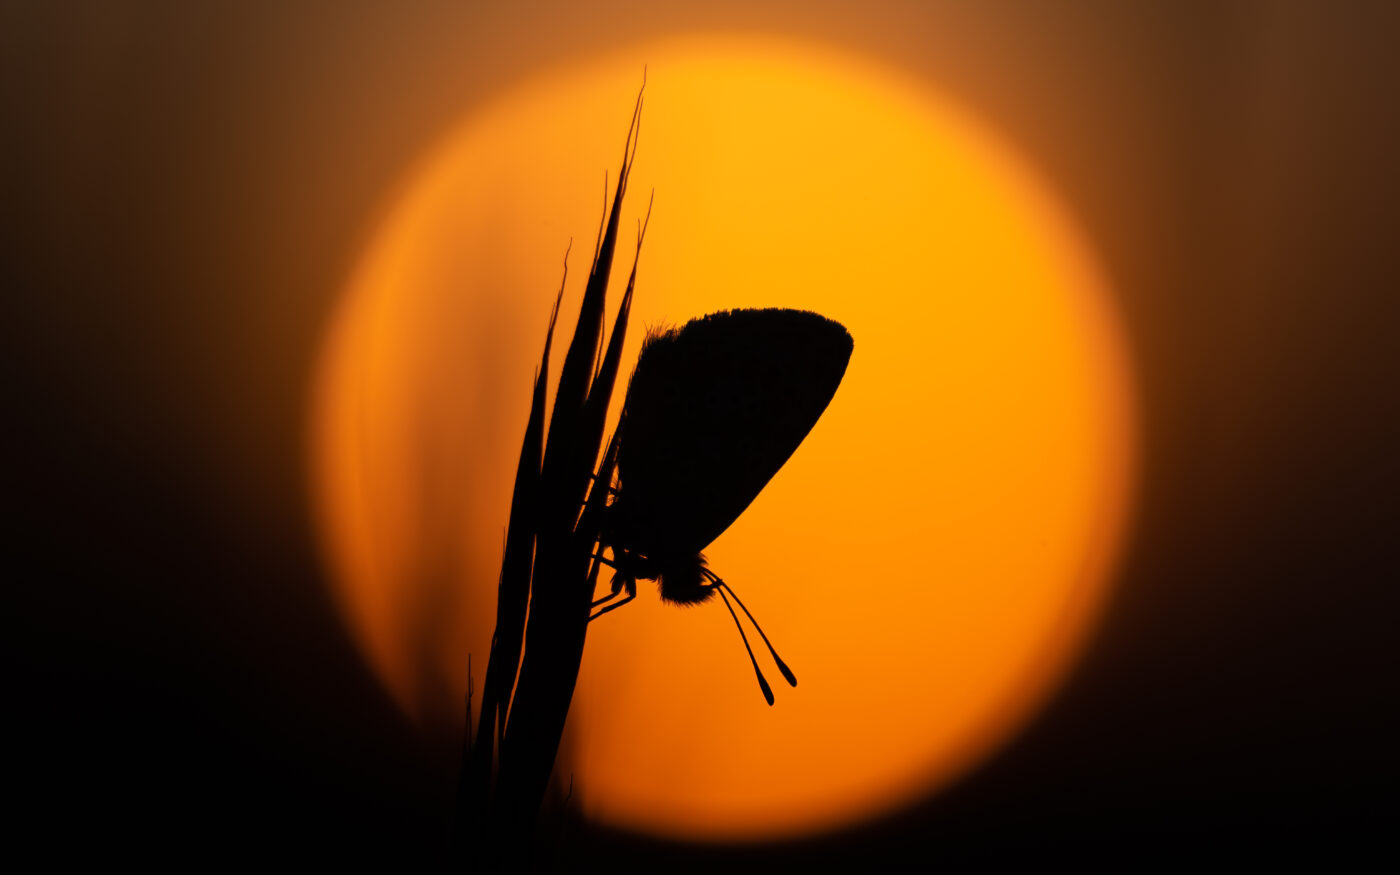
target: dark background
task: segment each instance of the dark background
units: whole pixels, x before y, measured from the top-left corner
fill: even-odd
[[[1014,744],[956,787],[890,820],[808,842],[770,847],[688,848],[572,825],[573,866],[642,871],[659,864],[769,871],[792,862],[878,868],[908,854],[921,861],[1074,860],[1123,865],[1166,857],[1270,859],[1378,848],[1394,856],[1397,712],[1397,379],[1398,13],[1387,3],[681,3],[650,12],[644,4],[94,3],[4,3],[0,8],[0,118],[5,367],[8,636],[20,694],[9,709],[8,797],[24,812],[13,830],[52,861],[251,862],[420,868],[442,860],[449,785],[439,740],[418,737],[369,676],[331,610],[307,500],[305,405],[318,334],[375,213],[412,158],[475,105],[535,69],[670,31],[736,30],[828,40],[929,80],[975,111],[1028,155],[1075,209],[1106,263],[1131,340],[1145,412],[1143,492],[1119,591],[1080,671]]]

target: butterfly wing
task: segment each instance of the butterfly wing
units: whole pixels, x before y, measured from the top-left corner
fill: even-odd
[[[829,404],[845,372],[854,345],[845,327],[816,313],[787,309],[751,309],[713,313],[677,329],[648,336],[630,382],[624,408],[618,463],[619,497],[613,508],[618,542],[656,560],[698,554],[743,512],[797,448]]]

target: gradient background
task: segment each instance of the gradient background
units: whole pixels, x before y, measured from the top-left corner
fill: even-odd
[[[1230,852],[1286,857],[1380,843],[1394,827],[1400,673],[1397,651],[1397,270],[1398,12],[1386,4],[745,3],[480,4],[53,3],[0,6],[5,375],[10,617],[20,699],[11,709],[10,797],[25,809],[15,831],[38,841],[49,859],[244,859],[415,866],[441,854],[445,741],[418,738],[371,678],[333,612],[322,577],[305,483],[308,378],[324,324],[353,260],[410,162],[481,101],[538,68],[669,32],[738,30],[828,41],[926,79],[977,114],[1029,160],[1075,211],[1114,285],[1133,353],[1144,416],[1140,503],[1117,593],[1079,671],[1015,743],[952,790],[883,822],[793,845],[692,849],[578,826],[574,839],[588,863],[618,871],[681,862],[770,871],[779,863],[1060,859],[1108,862]]]

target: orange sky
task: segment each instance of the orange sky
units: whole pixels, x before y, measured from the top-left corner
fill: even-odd
[[[544,322],[570,235],[582,248],[597,221],[603,170],[614,163],[643,60],[650,68],[628,224],[653,186],[658,196],[642,261],[633,325],[671,324],[729,306],[790,306],[815,310],[848,326],[857,348],[840,393],[804,445],[743,517],[707,551],[716,568],[743,593],[804,680],[770,712],[755,693],[725,613],[661,608],[651,591],[591,634],[570,731],[567,764],[584,807],[604,820],[674,835],[747,837],[817,830],[887,809],[961,773],[1007,737],[1052,690],[1093,627],[1126,521],[1132,454],[1131,376],[1101,270],[1071,213],[995,133],[945,96],[858,57],[796,42],[726,38],[655,43],[534,78],[470,117],[420,163],[362,258],[327,341],[316,412],[317,492],[346,619],[394,696],[420,721],[451,713],[466,687],[465,653],[486,653],[513,464]],[[846,751],[836,766],[810,767],[836,744]],[[633,331],[624,361],[633,361],[644,330]]]

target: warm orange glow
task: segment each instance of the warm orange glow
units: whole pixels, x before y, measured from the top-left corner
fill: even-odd
[[[313,419],[315,489],[342,608],[373,666],[406,710],[422,720],[457,720],[468,651],[481,672],[491,632],[501,544],[529,391],[567,240],[575,240],[562,326],[571,324],[604,201],[603,170],[615,173],[643,61],[649,64],[644,120],[626,216],[640,216],[653,185],[657,196],[640,272],[628,366],[647,326],[730,307],[788,306],[815,310],[848,326],[856,346],[844,384],[808,439],[745,515],[707,551],[713,567],[739,591],[801,680],[767,707],[725,609],[663,607],[646,581],[637,601],[592,626],[565,749],[577,799],[589,814],[625,826],[690,837],[730,838],[802,833],[877,813],[947,782],[998,747],[1051,693],[1093,627],[1128,510],[1134,441],[1129,376],[1103,277],[1063,206],[1007,146],[939,94],[849,57],[807,47],[724,37],[659,44],[537,78],[476,113],[412,174],[353,274],[324,351]]]

